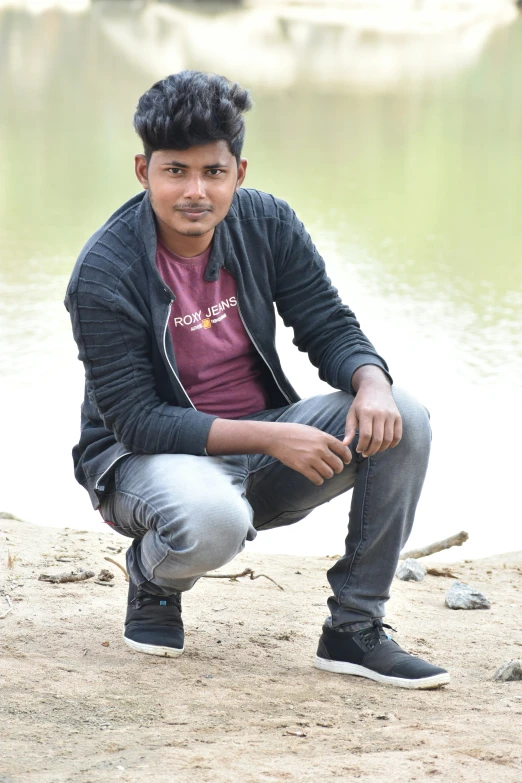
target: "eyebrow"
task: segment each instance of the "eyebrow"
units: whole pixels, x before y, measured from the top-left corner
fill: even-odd
[[[185,169],[187,169],[190,167],[188,165],[178,161],[169,161],[160,165],[168,166]],[[217,162],[215,163],[203,166],[204,169],[216,169],[220,168],[224,169],[230,167],[226,164]]]

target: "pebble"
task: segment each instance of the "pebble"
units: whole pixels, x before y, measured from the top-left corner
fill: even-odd
[[[515,659],[503,664],[499,669],[498,669],[493,678],[494,680],[501,681],[513,681],[522,680],[522,661]]]
[[[110,570],[106,569],[101,569],[97,577],[98,580],[102,582],[109,582],[114,579],[114,575]]]
[[[475,609],[490,609],[491,605],[489,601],[484,594],[472,587],[461,582],[457,581],[451,586],[446,595],[445,601],[447,606],[452,609],[464,609],[468,610]]]
[[[414,558],[407,558],[399,567],[396,573],[396,577],[404,581],[414,581],[421,582],[426,574],[426,568]]]

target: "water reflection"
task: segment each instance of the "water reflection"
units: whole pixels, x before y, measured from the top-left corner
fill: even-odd
[[[214,70],[244,82],[276,90],[284,90],[304,83],[328,92],[393,89],[399,85],[417,85],[427,80],[458,72],[476,61],[493,31],[517,17],[515,7],[507,4],[489,12],[464,3],[443,14],[422,2],[409,9],[394,3],[333,5],[320,8],[307,5],[246,3],[247,8],[231,8],[218,14],[196,12],[197,4],[149,3],[134,13],[114,2],[99,2],[95,5],[103,31],[133,63],[138,63],[154,77],[193,66],[196,61],[202,70]]]
[[[222,13],[198,14],[171,5],[113,6],[98,3],[86,13],[71,15],[55,11],[36,16],[13,10],[0,11],[0,258],[2,411],[4,478],[0,506],[38,522],[95,525],[85,493],[73,483],[69,453],[77,433],[82,377],[61,299],[78,249],[98,225],[137,188],[130,163],[139,146],[130,125],[136,99],[155,77],[186,66],[225,72],[253,88],[256,106],[248,121],[246,153],[250,159],[249,184],[287,198],[306,223],[328,262],[333,278],[381,352],[389,359],[397,382],[416,392],[431,410],[435,434],[432,464],[412,544],[470,527],[469,551],[484,553],[522,546],[515,493],[518,476],[518,444],[522,431],[519,391],[522,379],[521,358],[522,239],[518,219],[522,172],[517,164],[522,127],[522,31],[519,23],[473,38],[474,44],[449,48],[460,56],[431,58],[429,74],[403,47],[404,63],[381,78],[380,56],[396,44],[383,37],[350,36],[328,25],[229,8]],[[321,545],[317,545],[313,517],[298,529],[258,537],[257,545],[311,552],[340,550],[345,510],[339,501],[322,512]],[[290,376],[303,394],[322,389],[305,358],[296,354],[284,329],[279,338]],[[237,34],[237,48],[227,43],[231,30]],[[359,68],[349,67],[348,50]],[[452,70],[437,66],[452,59]]]

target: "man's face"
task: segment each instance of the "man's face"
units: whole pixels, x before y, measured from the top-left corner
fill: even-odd
[[[144,188],[148,189],[152,206],[157,219],[159,236],[174,250],[178,240],[185,248],[189,237],[203,237],[210,232],[209,241],[212,237],[215,226],[226,217],[235,193],[245,178],[247,161],[243,158],[238,165],[236,159],[231,153],[225,141],[217,141],[206,145],[192,147],[185,151],[173,150],[162,150],[153,152],[147,168],[145,155],[136,155],[135,160],[136,175]]]

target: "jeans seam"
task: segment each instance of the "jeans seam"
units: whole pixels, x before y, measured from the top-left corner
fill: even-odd
[[[134,498],[144,504],[156,514],[159,516],[157,517],[167,524],[167,520],[159,510],[155,507],[149,501],[145,501],[141,496],[134,493],[119,489],[113,494],[115,495],[118,493],[123,496]],[[145,533],[152,529],[153,528],[146,528]],[[154,532],[158,532],[156,528]]]
[[[272,465],[279,460],[275,459],[277,458],[273,458],[265,464],[253,470],[248,469],[248,473],[244,480],[246,480],[252,475]]]
[[[373,461],[371,461],[371,457],[368,457],[368,470],[365,482],[364,493],[361,514],[361,536],[353,555],[348,574],[344,583],[339,591],[339,603],[341,602],[343,593],[347,587],[350,580],[359,550],[360,549],[364,539],[365,526],[366,522],[367,498],[369,487],[369,483],[373,465]]]
[[[290,510],[284,511],[279,514],[275,517],[268,521],[263,523],[259,527],[255,527],[256,530],[262,530],[262,528],[269,524],[271,524],[281,518],[288,514],[301,514],[306,512],[310,512],[315,510],[316,506],[312,506],[304,509]]]

